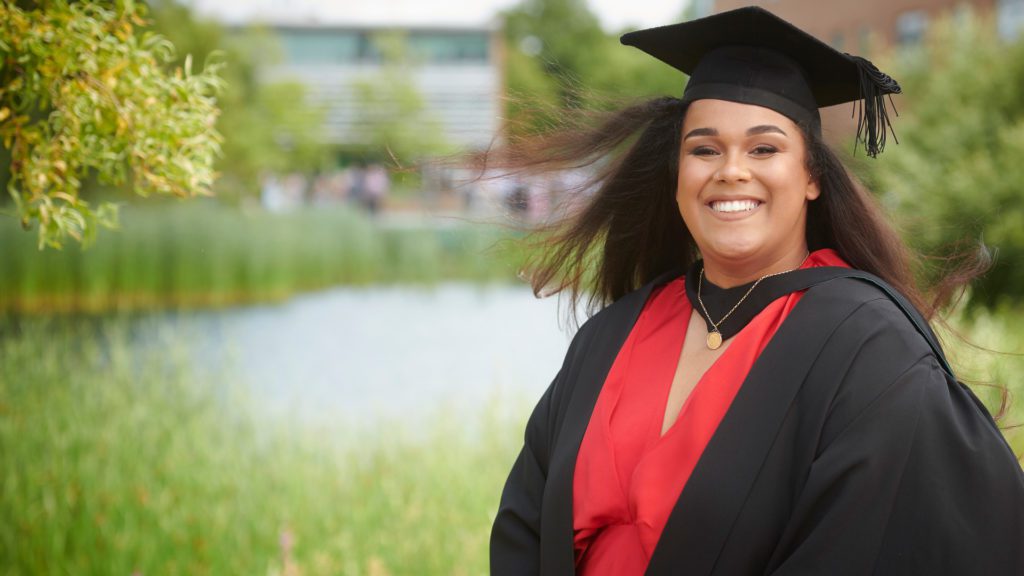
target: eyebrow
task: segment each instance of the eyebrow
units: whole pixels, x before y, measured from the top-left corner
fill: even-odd
[[[753,136],[768,133],[778,133],[788,137],[788,135],[780,128],[774,125],[760,125],[749,128],[746,132],[746,136]],[[697,128],[687,133],[683,139],[685,140],[692,137],[705,136],[718,136],[718,131],[713,128]]]
[[[713,128],[698,128],[693,130],[692,130],[685,135],[683,139],[685,140],[692,137],[705,136],[718,136],[718,131]]]
[[[750,128],[746,131],[747,136],[751,136],[763,134],[768,133],[778,133],[784,136],[788,136],[782,129],[777,126],[773,125],[761,125]]]

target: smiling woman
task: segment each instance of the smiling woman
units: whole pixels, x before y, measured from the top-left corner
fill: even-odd
[[[545,249],[531,271],[535,292],[588,294],[598,312],[580,327],[559,372],[527,422],[524,446],[509,475],[490,537],[492,574],[686,574],[690,575],[923,574],[1024,574],[1024,473],[983,404],[954,377],[928,323],[955,288],[980,271],[980,264],[960,270],[942,287],[919,287],[911,271],[916,261],[873,200],[822,141],[818,107],[849,101],[861,107],[859,139],[871,157],[883,150],[888,121],[884,98],[900,85],[862,58],[842,54],[761,8],[746,8],[685,23],[629,33],[621,39],[691,76],[681,98],[658,98],[611,114],[590,129],[554,133],[495,155],[516,171],[602,165],[586,188],[595,190],[563,221],[542,232]]]
[[[704,99],[692,103],[685,117],[676,198],[681,215],[703,258],[706,278],[719,286],[729,287],[753,281],[764,274],[800,267],[808,252],[805,234],[793,232],[805,230],[808,203],[820,195],[819,187],[806,168],[806,146],[801,132],[791,119],[765,107],[720,100]]]

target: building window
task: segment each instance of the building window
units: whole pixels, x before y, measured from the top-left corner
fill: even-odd
[[[384,56],[378,44],[387,32],[367,30],[358,31],[344,30],[301,30],[284,30],[279,33],[288,62],[292,64],[328,64],[332,65],[368,63],[379,63]],[[415,32],[402,34],[400,39],[406,54],[418,63],[437,64],[488,64],[490,55],[490,37],[488,32]]]
[[[1001,37],[1007,40],[1013,40],[1017,38],[1024,27],[1024,0],[999,0],[997,7],[997,13],[998,27]]]
[[[489,59],[490,38],[487,33],[465,32],[453,32],[449,33],[414,33],[410,36],[409,43],[410,52],[426,62],[451,64],[456,63],[465,63],[486,64]]]
[[[333,32],[298,30],[284,30],[279,33],[279,38],[282,44],[287,61],[292,63],[307,64],[317,64],[358,61],[366,57],[366,53],[370,48],[366,39],[361,34],[352,32]]]
[[[899,15],[896,22],[897,42],[902,46],[910,46],[915,45],[921,42],[927,29],[928,21],[928,16],[926,12],[922,10],[914,10],[905,12]]]

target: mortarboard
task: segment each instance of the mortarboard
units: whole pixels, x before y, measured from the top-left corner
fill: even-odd
[[[855,102],[858,118],[857,141],[863,142],[868,155],[873,157],[884,149],[886,134],[891,128],[885,104],[886,95],[902,92],[897,82],[879,70],[868,60],[839,51],[761,7],[746,7],[686,22],[631,32],[621,36],[621,42],[640,49],[690,76],[682,98],[684,102],[710,98],[760,105],[776,111],[805,126],[820,131],[818,108],[848,102]]]

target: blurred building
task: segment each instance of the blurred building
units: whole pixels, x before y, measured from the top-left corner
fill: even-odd
[[[280,41],[283,59],[260,72],[265,80],[297,79],[307,86],[312,101],[326,107],[326,135],[331,145],[359,145],[361,117],[366,111],[360,108],[359,86],[388,80],[384,72],[395,56],[382,49],[381,42],[399,38],[404,47],[402,78],[413,87],[432,126],[445,143],[470,147],[486,147],[501,127],[504,62],[500,24],[489,7],[451,3],[441,5],[415,0],[194,0],[183,0],[201,13],[231,27],[260,26],[274,33]],[[389,97],[386,90],[377,92],[374,97]]]
[[[387,59],[379,44],[381,38],[398,38],[404,46],[405,58],[409,62],[403,68],[423,105],[425,115],[436,121],[446,142],[467,147],[483,147],[488,145],[500,127],[502,84],[501,38],[496,25],[454,27],[399,25],[303,25],[270,23],[283,47],[283,61],[267,72],[269,77],[301,80],[308,88],[312,100],[326,106],[326,136],[332,144],[359,144],[361,104],[358,93],[360,85],[381,81]]]
[[[847,0],[695,0],[695,6],[702,15],[720,12],[753,4],[761,6],[786,19],[840,50],[860,54],[868,54],[880,48],[913,45],[922,39],[930,23],[943,15],[953,14],[967,6],[986,12],[994,10],[1000,34],[1009,39],[1016,36],[1024,24],[1024,0],[973,0],[969,2],[962,0],[861,0],[854,2]]]

